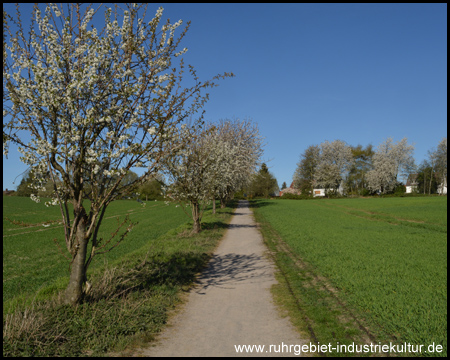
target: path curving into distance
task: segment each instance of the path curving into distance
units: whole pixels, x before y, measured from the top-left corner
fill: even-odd
[[[152,357],[171,356],[296,356],[285,347],[283,352],[269,351],[271,345],[277,345],[276,350],[280,350],[279,345],[301,345],[306,343],[290,323],[288,318],[281,318],[270,293],[270,287],[276,283],[273,263],[263,254],[267,250],[257,228],[247,201],[240,201],[224,237],[221,241],[206,269],[198,279],[196,285],[189,293],[187,302],[181,311],[169,321],[169,325],[151,347],[139,350],[134,356],[148,356]],[[236,352],[235,345],[265,345],[264,352]]]

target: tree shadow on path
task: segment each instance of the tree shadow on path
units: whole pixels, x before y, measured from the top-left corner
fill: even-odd
[[[205,290],[212,286],[231,289],[237,285],[245,282],[250,283],[270,281],[272,277],[272,267],[267,263],[263,257],[255,254],[248,255],[232,253],[221,255],[214,255],[210,261],[207,268],[197,280],[197,286],[195,291],[199,294],[205,294]]]
[[[196,282],[196,292],[203,295],[209,287],[218,287],[231,289],[239,284],[261,282],[270,281],[273,276],[273,270],[270,264],[265,261],[265,258],[256,254],[248,254],[226,253],[228,254],[213,255],[206,268],[199,277]],[[231,223],[224,226],[230,230],[244,228],[257,228],[257,224],[235,224]],[[233,215],[236,216],[251,215],[247,212],[241,212],[240,209],[252,206],[247,202],[240,202]]]

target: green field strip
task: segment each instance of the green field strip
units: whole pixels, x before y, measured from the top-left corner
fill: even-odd
[[[375,198],[365,199],[361,198],[353,199],[338,199],[338,201],[330,200],[325,200],[321,203],[337,206],[342,206],[370,213],[379,213],[403,220],[413,221],[435,225],[440,225],[447,228],[447,196],[434,196],[436,197],[402,198]]]
[[[34,224],[30,224],[24,223],[20,224],[20,221],[11,219],[3,216],[4,222],[3,237],[22,235],[28,234],[33,232],[37,232],[49,230],[50,226],[52,228],[58,227],[59,228],[63,228],[63,224],[61,220],[62,216],[59,213],[59,220],[43,220],[42,222]],[[127,212],[113,215],[114,216],[105,217],[103,221],[123,216],[141,213],[148,210],[153,208],[165,206],[166,205],[157,204],[150,206],[144,208],[135,210],[135,209],[128,210]],[[5,228],[5,220],[12,224],[13,228]],[[46,226],[42,225],[45,224]]]
[[[61,221],[61,215],[58,207],[46,207],[43,203],[37,204],[26,198],[4,197],[4,217],[29,223],[41,223],[39,227],[25,227],[21,226],[15,229],[5,229],[5,220],[3,234],[3,301],[9,301],[19,294],[23,296],[33,294],[41,287],[47,286],[61,278],[69,276],[69,261],[61,254],[60,248],[65,254],[69,255],[65,247],[63,226],[54,223],[49,227],[43,227],[41,220],[55,219],[55,221]],[[109,253],[96,256],[91,265],[92,269],[102,265],[105,261],[113,261],[127,253],[141,247],[170,230],[188,221],[186,215],[174,206],[167,206],[160,201],[156,204],[148,203],[146,208],[134,201],[116,201],[111,204],[107,211],[98,236],[108,239],[116,228],[117,224],[116,218],[129,215],[131,221],[139,223],[119,246]],[[60,249],[54,244],[53,239],[57,239]],[[40,211],[29,211],[34,208]],[[40,212],[40,217],[36,215]],[[115,244],[114,239],[111,244]]]
[[[343,212],[350,215],[375,221],[379,221],[387,223],[394,225],[398,225],[414,227],[427,229],[433,231],[445,233],[447,232],[447,226],[442,225],[434,223],[430,223],[423,221],[411,219],[397,217],[381,212],[369,211],[356,208],[352,208],[347,206],[343,206],[336,203],[318,203],[318,202],[314,205],[326,207],[330,209],[334,209],[339,212]]]
[[[366,319],[371,328],[375,329],[379,338],[407,341],[413,344],[431,343],[442,344],[446,349],[447,335],[447,246],[446,226],[405,221],[397,223],[387,217],[375,220],[360,211],[354,210],[354,214],[348,214],[348,209],[328,205],[326,201],[265,201],[263,205],[255,208],[255,212],[262,214],[292,251],[313,267],[319,275],[327,279],[342,299],[362,317]],[[429,222],[431,218],[428,213],[439,213],[441,217],[443,199],[435,198],[421,204],[419,199],[409,203],[423,207],[424,221]],[[400,204],[397,200],[391,203],[387,198],[369,203],[379,208]],[[341,200],[335,200],[338,205],[342,204]],[[398,217],[404,217],[401,210]],[[442,223],[439,217],[437,223]]]
[[[319,340],[318,335],[315,335],[316,342],[338,341],[342,344],[349,344],[356,341],[360,344],[369,344],[376,341],[376,339],[362,319],[356,314],[354,310],[339,297],[339,291],[333,287],[329,280],[320,275],[312,265],[306,262],[287,245],[277,235],[275,245],[277,252],[286,254],[296,269],[296,274],[294,278],[285,276],[290,285],[293,294],[300,305],[303,309],[308,309],[308,313],[316,313],[313,318],[315,322],[310,319],[310,329],[314,334],[321,334]],[[326,326],[329,330],[324,335],[323,323],[326,318]],[[301,282],[301,287],[295,284],[300,278]],[[317,312],[322,312],[323,314],[318,316]]]

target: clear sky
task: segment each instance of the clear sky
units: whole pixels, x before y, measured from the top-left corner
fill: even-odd
[[[266,142],[264,159],[280,185],[285,181],[289,186],[300,156],[308,146],[338,139],[345,141],[351,145],[378,145],[390,136],[397,142],[405,137],[416,146],[414,156],[418,165],[426,157],[428,150],[436,147],[442,138],[447,136],[447,4],[174,4],[161,4],[164,9],[164,19],[191,21],[191,27],[181,46],[189,49],[184,60],[195,67],[201,80],[208,80],[218,73],[233,72],[237,77],[221,80],[218,87],[210,90],[210,100],[205,107],[205,120],[213,122],[228,118],[250,118],[259,125],[260,132]],[[26,166],[20,163],[18,152],[12,148],[8,159],[3,157],[3,188],[15,189]],[[149,21],[159,5],[151,4],[147,16]],[[9,13],[14,15],[13,6],[4,5]]]

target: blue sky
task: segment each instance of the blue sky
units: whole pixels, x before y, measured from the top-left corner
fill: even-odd
[[[221,80],[218,87],[210,90],[210,100],[205,107],[205,119],[212,122],[228,118],[250,118],[257,123],[266,143],[264,159],[280,185],[285,181],[289,185],[301,154],[308,146],[338,139],[346,141],[350,145],[378,145],[390,136],[397,142],[406,136],[415,146],[414,158],[418,164],[427,156],[427,151],[437,146],[441,139],[447,136],[447,4],[172,4],[161,4],[164,9],[164,19],[191,21],[191,27],[181,46],[189,49],[184,61],[195,66],[200,79],[207,80],[219,73],[233,72],[237,77]],[[20,162],[18,153],[12,148],[8,159],[3,157],[3,188],[15,189],[21,179],[20,175],[27,167]],[[149,21],[159,5],[151,4],[147,16]],[[3,7],[12,13],[10,4]]]

